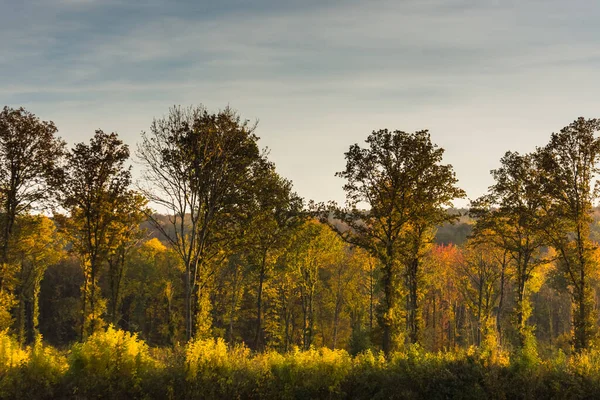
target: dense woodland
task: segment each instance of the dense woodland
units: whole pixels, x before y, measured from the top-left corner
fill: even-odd
[[[600,393],[598,366],[600,283],[600,212],[595,208],[599,194],[595,179],[600,156],[600,120],[580,118],[553,134],[530,154],[507,151],[500,161],[487,195],[471,200],[469,209],[454,209],[452,201],[466,197],[453,170],[426,130],[414,132],[375,130],[360,144],[351,144],[338,174],[346,196],[345,204],[315,203],[295,193],[290,180],[279,175],[257,135],[257,127],[229,108],[213,113],[200,106],[171,108],[165,116],[154,119],[132,150],[115,134],[97,130],[88,140],[68,148],[52,121],[43,121],[25,109],[3,108],[0,119],[0,397],[16,397],[32,384],[40,385],[40,396],[85,398],[109,394],[113,397],[251,397],[328,398],[501,397],[588,396]],[[139,162],[143,174],[133,179],[131,163]],[[395,391],[393,382],[404,382],[405,390]],[[519,382],[524,375],[537,377],[530,382]]]

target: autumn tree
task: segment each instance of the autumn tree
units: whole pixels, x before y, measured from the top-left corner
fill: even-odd
[[[63,155],[65,144],[60,138],[56,136],[57,129],[53,122],[41,120],[33,114],[22,108],[14,109],[5,106],[0,113],[0,276],[0,307],[5,311],[10,310],[13,295],[8,284],[14,277],[16,269],[11,266],[10,252],[14,234],[15,224],[17,217],[26,213],[33,208],[41,205],[51,199],[51,189],[57,177],[57,168]]]
[[[466,194],[456,186],[457,180],[451,166],[441,164],[443,150],[432,143],[428,131],[409,132],[381,130],[372,133],[366,140],[368,148],[362,148],[358,144],[352,145],[346,154],[346,169],[336,175],[348,180],[344,187],[347,200],[345,209],[336,208],[335,216],[350,228],[338,231],[345,240],[369,251],[381,261],[384,295],[380,322],[383,332],[383,350],[388,355],[393,348],[393,341],[399,332],[398,318],[394,316],[398,306],[397,285],[397,275],[401,273],[405,278],[406,289],[408,293],[407,306],[407,328],[409,341],[414,343],[419,341],[419,317],[418,288],[423,244],[430,240],[433,227],[456,218],[445,211],[444,207],[450,206],[453,199],[462,197]]]
[[[593,256],[595,245],[590,238],[590,228],[593,202],[598,199],[598,185],[594,178],[599,173],[598,162],[600,155],[600,139],[594,135],[600,130],[600,119],[585,119],[581,117],[551,136],[550,142],[538,151],[538,161],[543,174],[543,191],[546,201],[544,209],[547,214],[542,225],[550,244],[555,248],[560,258],[559,266],[567,278],[572,299],[573,339],[573,346],[578,351],[588,348],[596,330],[591,282],[591,278],[597,266]]]
[[[477,325],[477,334],[475,338],[475,345],[480,346],[484,342],[488,342],[495,328],[496,323],[492,319],[492,310],[496,307],[500,292],[500,280],[502,272],[502,265],[495,253],[503,251],[490,244],[471,241],[467,245],[463,259],[457,266],[456,278],[466,303],[473,314]],[[488,346],[496,346],[496,341],[492,339],[491,343],[484,343]]]
[[[98,327],[104,307],[99,293],[98,280],[101,268],[106,264],[111,248],[111,236],[117,224],[122,222],[120,213],[129,208],[129,203],[133,198],[129,188],[131,181],[130,167],[126,165],[129,155],[128,146],[121,141],[116,133],[107,134],[98,129],[89,144],[79,142],[67,156],[61,193],[63,207],[69,211],[70,216],[64,222],[74,250],[79,255],[85,278],[82,290],[82,315],[81,336],[84,337]]]
[[[303,334],[302,319],[302,309],[300,304],[300,297],[297,279],[297,273],[293,270],[292,266],[284,262],[277,262],[273,268],[269,286],[267,291],[270,296],[270,306],[267,313],[270,318],[265,321],[265,334],[270,340],[269,347],[274,348],[278,348],[285,352],[289,351],[294,345],[302,345]]]
[[[256,165],[248,184],[260,190],[253,190],[249,187],[246,192],[249,196],[245,209],[245,217],[242,221],[242,239],[240,243],[245,249],[247,256],[258,275],[256,302],[256,322],[254,344],[255,349],[262,349],[264,345],[263,320],[263,288],[270,271],[291,237],[294,229],[303,220],[303,200],[292,191],[292,185],[290,181],[280,176],[275,170],[274,164],[264,161]]]
[[[541,257],[541,251],[546,242],[540,228],[544,198],[541,193],[541,179],[539,170],[534,156],[530,154],[522,155],[515,152],[507,152],[500,161],[501,167],[491,171],[495,183],[489,187],[489,193],[472,202],[470,213],[477,219],[473,234],[475,241],[488,243],[493,247],[503,249],[504,253],[500,253],[500,257],[509,256],[514,272],[516,294],[515,325],[518,336],[517,346],[522,347],[527,338],[532,338],[531,328],[527,326],[528,311],[531,307],[527,296],[528,284],[534,269],[546,261]],[[502,265],[507,265],[505,258]]]
[[[460,289],[460,279],[457,279],[457,268],[464,263],[462,249],[452,244],[433,246],[428,253],[426,260],[425,295],[423,300],[424,308],[424,319],[427,343],[432,350],[438,350],[455,347],[457,332],[457,321],[456,316],[459,312],[460,307],[464,304]]]
[[[108,242],[107,261],[108,268],[109,298],[109,307],[108,311],[110,320],[114,325],[118,326],[120,322],[119,308],[121,304],[123,281],[128,258],[134,246],[143,240],[144,233],[139,225],[146,220],[146,215],[150,212],[146,209],[147,203],[146,197],[132,190],[123,192],[119,207],[114,210],[113,222],[110,226],[107,237]]]
[[[185,339],[183,320],[183,299],[184,291],[181,275],[184,271],[183,265],[174,251],[168,248],[155,237],[138,243],[128,250],[127,266],[124,270],[120,291],[119,309],[121,326],[130,331],[140,332],[141,336],[150,343],[162,345],[173,345],[177,342]]]
[[[150,216],[155,226],[163,235],[185,265],[185,325],[188,339],[194,337],[194,322],[202,324],[203,335],[210,326],[210,305],[207,292],[209,283],[215,272],[216,258],[223,262],[227,255],[222,251],[235,239],[243,200],[248,197],[244,190],[251,179],[253,168],[264,159],[257,145],[258,138],[254,133],[255,127],[244,121],[229,107],[213,115],[200,106],[183,109],[179,107],[172,108],[166,117],[154,120],[148,132],[142,132],[142,141],[138,146],[137,155],[145,167],[144,176],[147,185],[142,189],[150,201],[159,207],[168,211],[169,217],[166,223]]]
[[[315,220],[310,220],[301,226],[294,235],[292,242],[287,250],[284,262],[295,272],[296,280],[299,289],[303,318],[302,343],[305,350],[312,346],[315,329],[315,307],[317,291],[320,280],[321,271],[331,266],[343,258],[343,242],[325,225]]]
[[[351,353],[356,354],[371,347],[373,330],[374,310],[377,303],[376,282],[376,260],[367,252],[361,248],[346,245],[334,262],[324,267],[321,275],[323,289],[320,294],[319,303],[325,303],[330,311],[325,315],[329,318],[321,323],[323,330],[327,325],[331,326],[331,348],[347,348]]]
[[[41,215],[25,215],[16,219],[16,240],[14,252],[15,261],[19,264],[18,281],[18,304],[16,316],[16,331],[19,342],[34,341],[39,335],[39,306],[40,286],[46,270],[50,266],[60,261],[64,256],[64,240],[51,219]]]

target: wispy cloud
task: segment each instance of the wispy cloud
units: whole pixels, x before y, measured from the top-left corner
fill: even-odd
[[[350,143],[361,140],[370,130],[385,126],[404,129],[433,128],[434,137],[448,149],[448,160],[456,165],[461,181],[472,196],[481,192],[489,182],[487,172],[512,140],[519,151],[545,140],[544,134],[582,113],[598,110],[596,94],[600,88],[599,3],[589,0],[560,1],[430,0],[321,1],[265,0],[253,2],[234,0],[219,2],[198,1],[176,2],[153,0],[143,2],[84,0],[0,1],[0,103],[31,106],[32,111],[57,121],[64,135],[74,142],[86,123],[91,130],[107,122],[123,133],[130,144],[155,115],[161,115],[173,103],[205,102],[211,108],[229,103],[251,118],[261,118],[260,132],[282,170],[297,183],[300,192],[310,197],[340,197],[339,184],[331,175],[343,166],[342,152]],[[321,140],[322,147],[307,144],[306,136]],[[309,152],[315,161],[299,169]]]

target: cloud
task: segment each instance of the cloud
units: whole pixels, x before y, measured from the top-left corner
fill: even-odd
[[[248,117],[262,119],[259,129],[274,158],[308,197],[340,197],[338,183],[331,175],[343,165],[342,154],[349,144],[361,140],[370,130],[382,127],[409,129],[431,128],[435,139],[448,148],[448,159],[455,164],[469,194],[481,192],[489,182],[488,171],[511,144],[525,151],[544,141],[544,133],[568,123],[576,114],[593,111],[600,105],[594,97],[600,87],[598,19],[600,4],[591,0],[557,1],[433,0],[315,1],[190,1],[174,2],[151,0],[146,2],[53,0],[14,2],[7,0],[0,18],[0,53],[9,57],[0,57],[0,103],[31,106],[32,110],[55,120],[68,139],[75,140],[87,124],[90,130],[105,124],[123,133],[132,145],[154,115],[162,115],[170,104],[205,102],[211,108],[231,104]],[[308,153],[315,159],[301,169]],[[324,146],[307,146],[308,137]]]

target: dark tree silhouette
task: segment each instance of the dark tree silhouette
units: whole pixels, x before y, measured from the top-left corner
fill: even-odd
[[[9,261],[9,253],[11,240],[13,235],[16,217],[27,212],[33,208],[42,205],[52,198],[52,189],[58,177],[57,168],[60,163],[65,151],[65,143],[56,135],[57,129],[52,121],[43,121],[23,108],[13,109],[5,106],[0,113],[0,257],[0,262],[2,266],[0,277],[0,292],[4,287],[4,280]]]

